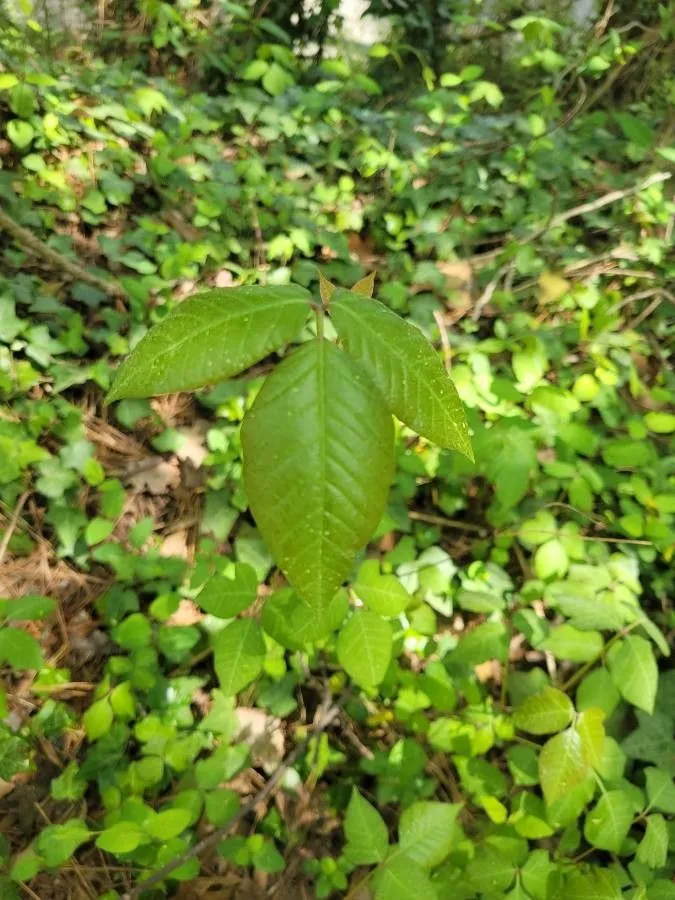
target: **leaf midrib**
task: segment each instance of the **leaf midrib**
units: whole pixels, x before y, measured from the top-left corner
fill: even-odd
[[[294,298],[288,298],[280,302],[266,303],[257,304],[254,309],[247,309],[235,310],[231,307],[226,314],[216,320],[211,320],[205,325],[192,331],[162,351],[164,353],[175,353],[186,343],[203,335],[215,328],[219,328],[228,323],[238,319],[275,309],[280,311],[285,307],[295,305],[298,301]],[[194,314],[193,310],[183,310],[179,306],[176,311],[177,315],[171,320],[171,324],[179,319],[182,311],[184,319]],[[165,323],[169,324],[168,319],[164,319]],[[139,341],[138,347],[142,346]]]
[[[247,628],[243,629],[242,634],[242,638],[240,641],[230,669],[230,676],[228,679],[228,690],[231,691],[232,689],[233,676],[237,671],[239,667],[239,663],[243,653],[245,645],[251,632],[251,627],[250,623]]]
[[[448,416],[445,407],[444,400],[436,391],[434,387],[427,381],[417,377],[413,379],[419,384],[425,384],[428,390],[439,405],[443,411],[444,417],[450,424],[454,431],[460,434],[462,433],[450,416]],[[383,343],[380,337],[380,333],[371,324],[368,317],[364,316],[362,320],[349,306],[341,305],[341,309],[348,314],[357,325],[364,325],[375,337],[380,345]],[[386,345],[389,352],[405,365],[407,358],[405,353],[394,343]],[[405,383],[406,378],[401,384]]]
[[[319,422],[319,440],[318,444],[320,479],[321,488],[318,493],[320,510],[319,515],[320,529],[317,556],[317,568],[321,594],[323,595],[324,585],[324,526],[326,510],[327,480],[327,432],[325,366],[325,343],[323,337],[317,337],[317,364],[316,368],[317,388],[317,414]]]

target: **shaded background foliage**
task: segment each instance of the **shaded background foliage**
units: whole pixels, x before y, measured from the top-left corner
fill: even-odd
[[[340,34],[341,6],[315,3],[301,16],[292,4],[189,4],[152,1],[82,5],[86,45],[39,8],[5,18],[0,35],[0,508],[3,517],[0,646],[5,703],[0,741],[3,894],[20,897],[23,882],[40,897],[122,896],[139,876],[185,854],[250,799],[311,722],[326,694],[340,704],[340,716],[288,770],[281,799],[251,814],[201,864],[187,856],[158,894],[198,895],[210,887],[237,896],[358,895],[359,885],[394,900],[398,863],[383,864],[389,843],[402,845],[409,890],[428,897],[672,898],[673,682],[668,659],[673,633],[673,201],[673,5],[610,3],[584,23],[549,5],[372,2],[367,8],[383,31],[365,48]],[[151,325],[200,286],[295,282],[318,290],[317,268],[347,287],[376,268],[379,299],[423,329],[449,367],[470,416],[476,466],[400,431],[389,508],[335,618],[361,603],[392,631],[382,683],[366,687],[344,636],[304,648],[290,624],[300,617],[254,528],[241,484],[240,421],[275,357],[240,378],[196,395],[102,404],[115,366]],[[213,661],[212,643],[230,617],[248,634],[257,618],[265,637],[246,643],[246,678]],[[426,827],[436,837],[422,850],[412,837]]]

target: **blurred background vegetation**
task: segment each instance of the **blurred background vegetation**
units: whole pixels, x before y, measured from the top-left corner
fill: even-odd
[[[0,0],[0,598],[0,898],[21,897],[370,897],[673,900],[675,682],[671,667],[675,499],[673,340],[674,325],[675,9],[670,1],[396,0],[337,2],[154,0]],[[376,297],[420,327],[441,353],[467,408],[476,454],[475,465],[398,430],[397,469],[387,513],[366,554],[377,566],[359,570],[356,587],[372,577],[387,595],[406,590],[405,612],[391,616],[396,648],[382,685],[362,689],[337,663],[335,638],[300,647],[283,627],[288,597],[249,515],[241,481],[239,423],[274,358],[243,377],[191,396],[102,403],[116,365],[152,324],[200,287],[293,281],[318,291],[318,270],[343,287],[376,270]],[[209,638],[224,624],[199,606],[199,589],[213,573],[237,577],[253,570],[259,588],[247,615],[261,615],[266,637],[255,680],[235,698],[223,695],[213,675]],[[326,695],[338,703],[339,717],[285,766],[278,799],[251,805],[265,780],[305,734]],[[383,846],[353,852],[382,836],[415,849],[374,873]],[[546,732],[526,701],[551,686],[554,724]],[[204,855],[193,847],[242,808],[237,827]],[[138,880],[176,860],[165,884],[143,892]]]

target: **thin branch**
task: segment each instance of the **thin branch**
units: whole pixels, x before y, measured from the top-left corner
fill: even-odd
[[[446,528],[453,528],[470,532],[483,536],[487,535],[488,531],[482,527],[471,523],[436,515],[419,512],[413,510],[409,512],[409,517],[413,520],[435,525]]]
[[[15,222],[7,213],[0,209],[0,230],[5,230],[22,248],[30,251],[40,257],[53,266],[63,271],[73,279],[84,282],[98,289],[107,295],[122,299],[126,299],[126,293],[123,288],[118,282],[101,278],[91,273],[82,266],[54,249],[37,237],[29,230]]]
[[[0,563],[2,563],[10,541],[13,534],[16,529],[23,507],[30,495],[30,491],[25,491],[20,497],[14,509],[0,544]]]
[[[327,709],[323,706],[318,714],[311,734],[297,744],[293,751],[280,763],[266,783],[256,795],[222,826],[156,871],[146,879],[138,883],[133,889],[122,896],[122,900],[136,900],[150,888],[160,883],[174,871],[189,860],[199,856],[216,846],[238,822],[244,818],[273,793],[288,769],[292,767],[307,746],[311,737],[321,734],[339,715],[339,708],[333,705]]]
[[[546,233],[573,218],[590,213],[639,193],[656,184],[662,183],[673,177],[671,172],[656,172],[629,188],[612,191],[595,199],[552,216],[546,223],[518,240],[520,244],[532,243]],[[479,319],[483,309],[490,301],[502,277],[506,274],[513,263],[509,262],[501,266],[494,277],[487,285],[474,307],[472,318],[474,322]],[[492,250],[470,257],[468,261],[472,266],[479,268],[500,257],[504,250],[504,245]],[[508,235],[507,240],[514,240],[513,235]]]
[[[547,224],[536,230],[524,239],[522,243],[528,243],[537,239],[551,229],[555,228],[573,218],[593,212],[634,195],[652,186],[666,181],[673,176],[668,172],[658,172],[653,174],[629,188],[612,191],[596,199],[569,209],[553,216]]]
[[[660,292],[658,296],[639,314],[630,322],[628,323],[627,330],[634,330],[652,314],[660,305],[663,299],[663,297],[667,295],[667,292]]]
[[[435,310],[433,314],[439,330],[440,337],[444,360],[444,364],[446,372],[450,373],[451,365],[451,349],[447,331],[443,317],[443,315],[440,310]]]
[[[628,305],[641,300],[650,299],[654,297],[665,298],[675,305],[675,296],[665,289],[657,287],[636,292],[630,295],[608,309],[609,314],[616,313]]]
[[[480,318],[483,310],[490,302],[497,288],[502,277],[506,275],[513,264],[510,262],[501,266],[492,280],[488,283],[480,297],[476,302],[471,317],[474,322],[477,322]]]

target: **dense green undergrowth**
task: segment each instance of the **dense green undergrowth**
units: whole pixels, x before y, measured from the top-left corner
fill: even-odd
[[[273,23],[230,10],[235,47],[220,56],[197,21],[162,3],[144,34],[154,67],[141,68],[138,34],[125,32],[125,55],[110,59],[118,34],[103,33],[98,52],[44,52],[44,36],[5,27],[0,37],[0,208],[11,223],[0,224],[0,509],[3,517],[0,628],[2,674],[0,896],[79,896],[120,897],[167,863],[181,862],[149,897],[213,889],[315,896],[541,900],[673,899],[675,679],[670,669],[675,511],[672,250],[672,74],[623,104],[613,78],[673,35],[607,26],[588,40],[544,16],[516,19],[497,67],[489,41],[449,47],[440,74],[393,43],[304,62]],[[329,634],[308,643],[313,614],[287,589],[251,519],[242,483],[240,423],[277,358],[195,395],[103,403],[118,363],[171,308],[200,287],[295,283],[319,292],[318,271],[344,287],[376,270],[376,297],[423,331],[446,363],[467,411],[476,462],[441,450],[397,424],[395,474],[385,515],[346,587],[334,599]],[[309,739],[283,772],[279,802],[255,807],[200,860],[189,848],[238,813],[296,744]],[[369,625],[353,652],[355,609]],[[405,95],[389,90],[389,71],[405,82]],[[340,713],[329,725],[320,718],[331,703]]]

